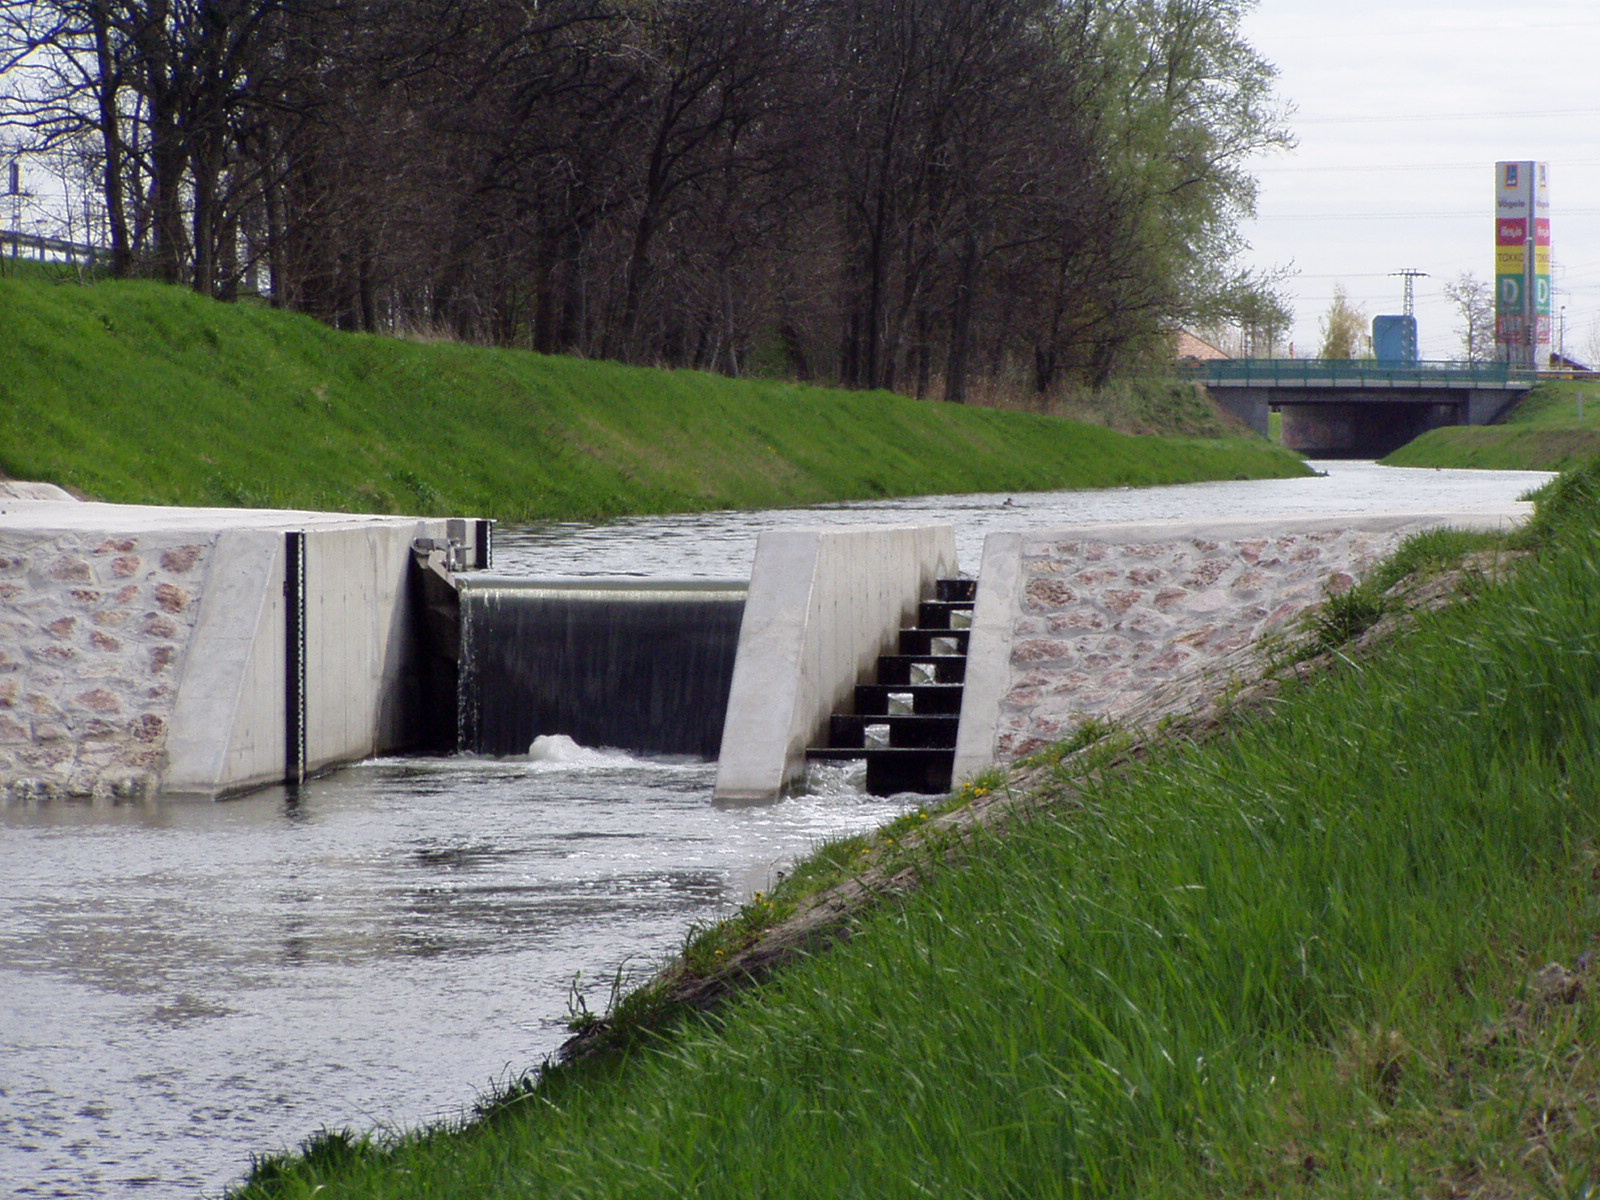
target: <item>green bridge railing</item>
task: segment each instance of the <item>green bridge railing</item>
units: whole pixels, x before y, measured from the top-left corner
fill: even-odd
[[[1523,383],[1532,387],[1535,373],[1506,362],[1472,363],[1429,361],[1401,364],[1369,360],[1329,359],[1226,359],[1179,364],[1185,376],[1209,384],[1245,386],[1287,386],[1472,387],[1508,387]]]

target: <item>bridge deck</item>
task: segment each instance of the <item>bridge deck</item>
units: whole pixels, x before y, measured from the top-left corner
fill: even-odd
[[[1477,363],[1438,362],[1392,363],[1371,360],[1299,359],[1230,359],[1183,364],[1185,374],[1206,385],[1219,387],[1378,390],[1408,390],[1433,389],[1506,391],[1531,389],[1537,377],[1530,369],[1505,362]]]

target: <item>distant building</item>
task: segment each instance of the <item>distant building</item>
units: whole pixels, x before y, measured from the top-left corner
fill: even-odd
[[[1176,335],[1175,360],[1182,362],[1190,362],[1228,360],[1231,356],[1187,330],[1179,329]]]

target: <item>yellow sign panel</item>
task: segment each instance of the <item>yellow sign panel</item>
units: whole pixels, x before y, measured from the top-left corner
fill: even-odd
[[[1526,266],[1525,247],[1520,245],[1496,245],[1495,250],[1495,271],[1496,275],[1523,272]],[[1551,249],[1550,245],[1538,245],[1536,249],[1536,274],[1545,275],[1550,274]]]

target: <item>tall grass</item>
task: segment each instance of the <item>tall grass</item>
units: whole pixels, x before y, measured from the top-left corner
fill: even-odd
[[[1600,454],[1600,382],[1589,380],[1547,380],[1539,383],[1522,403],[1499,424],[1488,426],[1453,426],[1429,431],[1384,459],[1386,464],[1399,466],[1504,469],[1567,470]]]
[[[810,960],[724,1011],[609,1069],[556,1075],[465,1132],[431,1131],[385,1147],[357,1140],[315,1165],[271,1160],[248,1195],[381,1197],[1145,1197],[1260,1194],[1417,1195],[1470,1171],[1496,1195],[1573,1193],[1592,1182],[1599,1121],[1548,1122],[1538,1156],[1490,1155],[1470,1117],[1509,1089],[1482,1084],[1481,1033],[1517,1009],[1527,973],[1549,960],[1572,962],[1597,927],[1593,846],[1600,831],[1600,511],[1591,486],[1553,496],[1567,511],[1545,516],[1540,557],[1469,606],[1433,616],[1396,651],[1282,696],[1276,715],[1209,745],[1180,747],[1060,798],[1007,835],[982,843],[899,907],[877,913],[845,945]],[[1600,1033],[1589,1009],[1575,1030]],[[1520,1137],[1522,1117],[1500,1122]]]
[[[1298,459],[1257,439],[1138,438],[1051,417],[865,394],[472,347],[340,333],[307,318],[252,305],[224,305],[176,288],[144,283],[65,284],[0,278],[0,473],[68,485],[112,501],[491,516],[514,520],[602,518],[621,514],[770,506],[941,492],[1010,491],[1294,475],[1307,471]]]

